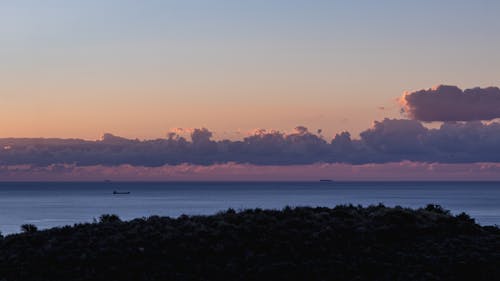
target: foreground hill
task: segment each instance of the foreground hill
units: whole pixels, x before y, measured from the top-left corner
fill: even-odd
[[[103,216],[99,222],[38,231],[27,228],[27,233],[12,235],[0,239],[0,280],[248,280],[500,280],[500,229],[496,227],[481,227],[465,214],[453,216],[438,206],[430,205],[423,209],[390,208],[380,205],[368,207],[340,206],[333,208],[286,208],[280,211],[255,209],[238,212],[230,210],[211,216],[182,216],[176,219],[156,216],[124,222],[113,216]]]

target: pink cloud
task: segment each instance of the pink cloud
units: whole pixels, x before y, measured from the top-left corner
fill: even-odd
[[[44,167],[36,167],[27,165],[9,166],[0,166],[0,178],[4,181],[101,181],[105,180],[126,181],[260,181],[317,181],[321,179],[331,179],[341,181],[385,180],[389,181],[412,180],[500,180],[500,163],[445,164],[440,163],[404,162],[393,163],[356,165],[335,163],[322,163],[307,165],[277,166],[269,165],[264,166],[258,165],[230,163],[205,166],[186,164],[171,166],[150,167],[126,165],[114,166],[104,166],[100,165],[92,166],[58,165],[52,165]]]

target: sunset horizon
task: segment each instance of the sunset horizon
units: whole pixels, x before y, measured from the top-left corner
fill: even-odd
[[[0,13],[0,281],[136,281],[191,280],[220,281],[337,280],[341,281],[430,280],[499,280],[500,271],[500,3],[494,0],[424,0],[420,1],[368,0],[1,0]]]

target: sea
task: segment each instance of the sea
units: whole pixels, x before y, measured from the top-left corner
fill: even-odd
[[[0,182],[0,230],[3,235],[20,232],[20,226],[24,224],[33,224],[42,229],[93,221],[103,214],[116,214],[123,220],[127,220],[154,215],[176,217],[183,214],[192,215],[209,215],[231,208],[238,210],[250,208],[281,209],[287,206],[320,206],[333,207],[340,204],[349,204],[366,206],[381,203],[387,206],[399,206],[415,208],[423,207],[429,204],[438,204],[456,214],[463,212],[467,213],[482,225],[500,225],[500,182],[321,182],[316,182],[56,182]],[[112,194],[115,191],[129,194]]]

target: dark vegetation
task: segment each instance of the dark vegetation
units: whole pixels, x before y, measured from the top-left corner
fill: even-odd
[[[25,233],[33,233],[39,230],[37,228],[34,224],[24,224],[22,225],[21,226],[21,231]]]
[[[236,212],[231,209],[212,216],[182,216],[176,219],[156,216],[124,222],[114,215],[103,215],[98,222],[11,235],[0,238],[0,280],[251,280],[500,280],[500,228],[478,226],[466,213],[455,216],[438,206],[430,205],[422,209],[390,208],[379,205],[370,207],[340,206],[333,208],[286,208],[280,211],[255,209]]]
[[[101,224],[112,223],[122,222],[121,221],[121,220],[117,215],[111,214],[105,214],[100,216],[99,221]]]

